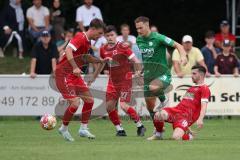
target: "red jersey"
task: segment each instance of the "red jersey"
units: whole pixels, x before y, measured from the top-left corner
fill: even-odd
[[[201,108],[201,103],[204,102],[208,102],[210,95],[211,94],[209,89],[207,85],[202,85],[200,86],[193,86],[187,90],[187,91],[183,97],[183,98],[179,104],[178,103],[177,107],[186,113],[187,113],[192,117],[193,121],[197,120],[200,114]]]
[[[215,35],[215,40],[218,41],[222,42],[227,39],[228,40],[232,41],[233,42],[237,41],[236,40],[236,36],[232,35],[234,34],[229,33],[229,34],[225,36],[221,33],[219,33]]]
[[[89,40],[85,32],[78,32],[70,41],[67,46],[71,47],[73,50],[73,56],[75,61],[80,68],[84,63],[79,57],[84,54],[88,54],[89,52],[90,47],[91,45]],[[65,53],[61,59],[60,58],[60,63],[62,63],[66,61],[67,59]]]
[[[110,79],[111,79],[113,83],[119,83],[123,81],[124,79],[125,81],[127,77],[127,75],[130,79],[132,75],[128,73],[131,73],[131,63],[129,63],[129,59],[133,58],[135,56],[133,52],[131,50],[128,45],[126,45],[123,43],[118,42],[114,47],[111,47],[107,44],[101,47],[100,50],[100,54],[101,58],[112,58],[112,61],[110,61],[110,66],[109,64],[110,71],[109,69],[110,75]]]

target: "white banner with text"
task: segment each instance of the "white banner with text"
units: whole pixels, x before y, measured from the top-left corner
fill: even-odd
[[[37,76],[35,79],[31,79],[28,75],[0,75],[0,116],[29,116],[42,115],[46,113],[55,114],[59,115],[63,113],[67,105],[54,85],[54,80],[50,76],[46,75]],[[211,77],[206,79],[206,83],[209,87],[211,91],[210,101],[208,106],[207,115],[240,115],[240,78],[235,78],[231,76],[223,76],[219,78]],[[106,115],[105,93],[108,80],[108,76],[102,75],[96,80],[90,88],[91,93],[94,97],[94,106],[92,114],[100,116]],[[169,93],[168,93],[170,101],[169,106],[175,106],[181,99],[181,98],[189,87],[193,85],[191,77],[179,78],[173,77],[173,90]],[[134,88],[133,91],[132,101],[137,111],[141,116],[148,115],[142,91]],[[81,109],[82,105],[80,105],[77,113],[81,113]],[[119,108],[120,115],[124,115],[124,112]]]

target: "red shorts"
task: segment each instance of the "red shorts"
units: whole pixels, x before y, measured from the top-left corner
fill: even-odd
[[[187,131],[190,126],[194,123],[192,116],[193,115],[191,115],[187,112],[186,112],[179,107],[178,106],[176,107],[167,107],[162,109],[168,113],[168,118],[166,122],[172,123],[173,129],[178,128],[180,128],[184,130],[185,131]]]
[[[130,102],[131,100],[131,96],[132,90],[131,92],[132,86],[132,81],[131,79],[129,80],[125,80],[124,82],[116,84],[109,80],[107,88],[106,99],[106,101],[114,100],[118,100],[120,97],[120,102]]]
[[[74,97],[79,97],[83,91],[84,92],[89,91],[89,90],[83,79],[80,77],[78,77],[71,73],[64,71],[64,70],[61,66],[57,66],[56,73],[55,72],[55,77],[56,85],[60,93],[62,94],[63,98],[67,99],[76,98]]]

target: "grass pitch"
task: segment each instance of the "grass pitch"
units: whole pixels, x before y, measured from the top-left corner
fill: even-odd
[[[131,160],[154,160],[158,159],[167,160],[227,160],[236,160],[240,158],[240,119],[226,120],[219,119],[217,120],[205,120],[205,124],[204,129],[199,132],[198,138],[193,141],[186,141],[184,142],[168,140],[171,137],[172,129],[170,125],[166,125],[166,131],[164,136],[166,140],[158,141],[147,141],[146,138],[152,134],[153,127],[151,121],[144,121],[144,123],[147,128],[146,137],[136,137],[136,128],[132,121],[124,121],[123,125],[128,135],[127,137],[116,137],[114,128],[109,120],[91,120],[89,127],[96,136],[96,140],[89,140],[85,138],[78,137],[77,133],[79,126],[79,122],[71,122],[70,126],[70,130],[76,142],[67,142],[57,133],[57,129],[60,124],[60,121],[55,129],[51,131],[46,131],[40,128],[39,122],[35,120],[6,120],[2,119],[0,122],[0,160],[41,160],[45,159],[54,160]]]

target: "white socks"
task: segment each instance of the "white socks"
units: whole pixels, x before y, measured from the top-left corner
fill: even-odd
[[[68,130],[68,126],[66,126],[63,124],[62,124],[59,130],[63,131],[67,131]]]
[[[142,122],[140,121],[139,120],[136,124],[137,127],[139,127],[143,126]]]
[[[124,130],[121,126],[122,125],[117,125],[115,126],[117,131]]]
[[[162,133],[161,132],[157,132],[156,130],[155,134],[157,137],[161,137]]]
[[[88,124],[81,123],[80,129],[86,130],[87,128],[88,130]]]

